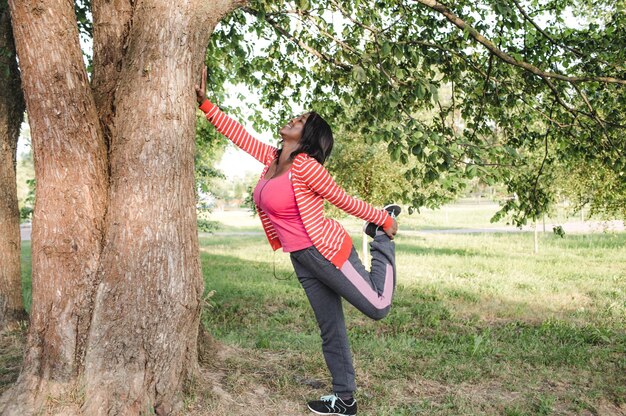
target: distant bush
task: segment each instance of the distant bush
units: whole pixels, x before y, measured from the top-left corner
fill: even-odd
[[[219,227],[219,223],[216,221],[207,220],[207,219],[198,218],[197,222],[198,228],[199,231],[204,232],[208,232],[210,233],[216,231]]]

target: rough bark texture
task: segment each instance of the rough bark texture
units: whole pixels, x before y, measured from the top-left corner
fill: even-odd
[[[116,92],[119,82],[124,56],[127,48],[134,9],[131,0],[92,0],[94,46],[92,84],[94,98],[106,142],[110,143],[114,128],[115,102]]]
[[[16,59],[9,12],[7,6],[0,1],[0,156],[0,331],[13,327],[16,323],[28,319],[23,304],[21,287],[19,210],[18,206],[16,180],[16,158],[17,144],[24,111],[24,102],[21,88],[19,72]]]
[[[44,404],[43,397],[78,391],[72,413],[90,415],[168,414],[180,405],[182,384],[197,369],[197,340],[203,284],[200,271],[195,208],[193,162],[194,158],[195,104],[193,85],[197,83],[208,39],[217,21],[242,2],[227,0],[214,2],[195,0],[110,1],[94,0],[94,72],[93,91],[88,84],[80,54],[72,1],[15,0],[11,2],[20,62],[23,70],[35,160],[37,195],[33,225],[33,318],[24,369],[14,389],[3,396],[5,414],[28,414]],[[65,408],[51,412],[65,415],[71,411]]]
[[[65,393],[82,369],[81,353],[84,349],[91,313],[92,294],[102,245],[103,223],[107,197],[106,153],[78,40],[78,34],[72,1],[63,0],[45,1],[10,1],[14,32],[30,124],[36,177],[36,196],[32,232],[32,307],[27,349],[21,374],[13,390],[9,392],[13,397],[3,414],[34,414],[46,398]]]
[[[195,15],[190,2],[161,2],[157,4],[139,3],[135,8],[114,102],[113,126],[110,147],[111,195],[101,267],[102,282],[98,288],[86,360],[86,414],[136,414],[154,409],[167,414],[180,399],[187,349],[195,348],[200,302],[203,289],[198,257],[193,169],[195,124],[191,91],[194,64],[203,51],[198,32],[189,29]]]

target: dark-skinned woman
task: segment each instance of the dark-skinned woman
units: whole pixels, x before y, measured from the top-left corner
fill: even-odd
[[[272,248],[289,252],[295,272],[311,304],[321,332],[323,354],[332,377],[333,394],[308,402],[308,408],[316,414],[356,415],[357,405],[353,395],[356,389],[354,371],[341,300],[345,299],[367,316],[376,320],[384,318],[389,312],[395,288],[395,247],[393,239],[397,231],[396,217],[400,214],[400,206],[390,205],[379,211],[367,203],[347,195],[335,182],[323,166],[333,148],[333,136],[330,126],[318,113],[310,112],[295,117],[280,129],[281,147],[277,148],[254,139],[239,123],[227,116],[205,97],[206,68],[204,68],[201,86],[196,86],[197,100],[207,119],[224,135],[236,145],[262,163],[264,167],[253,194],[254,201],[266,235]],[[370,244],[372,261],[370,272],[366,270],[358,256],[346,231],[338,222],[324,217],[323,208],[325,199],[347,213],[366,221],[364,231],[374,239]]]

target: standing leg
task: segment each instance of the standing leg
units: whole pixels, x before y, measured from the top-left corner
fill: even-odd
[[[312,275],[310,268],[298,260],[304,250],[294,253],[291,257],[297,276],[303,287],[315,314],[319,326],[322,339],[322,348],[325,360],[332,377],[333,391],[339,396],[349,396],[356,390],[355,376],[340,295]]]

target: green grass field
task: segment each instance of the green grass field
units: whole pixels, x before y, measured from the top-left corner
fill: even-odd
[[[400,233],[397,239],[398,287],[390,316],[379,322],[371,321],[349,305],[345,307],[357,375],[359,415],[626,415],[626,233],[555,236],[547,233],[541,236],[539,255],[532,254],[532,233],[460,234]],[[190,390],[183,415],[307,415],[305,401],[330,392],[330,382],[321,351],[321,341],[312,311],[284,253],[271,251],[263,235],[202,235],[201,240],[201,261],[208,297],[202,321],[221,347],[206,371],[207,380]],[[257,218],[220,224],[220,230],[260,231]],[[362,245],[358,231],[353,239],[357,249]],[[410,219],[401,224],[415,223],[414,229],[419,229],[419,219]],[[30,270],[25,256],[24,272]],[[479,220],[467,223],[477,227]]]
[[[398,288],[391,314],[381,322],[370,321],[348,304],[346,312],[356,364],[360,403],[365,415],[408,415],[427,414],[456,415],[621,414],[626,411],[626,252],[626,234],[571,235],[563,239],[548,234],[542,241],[542,253],[531,255],[530,234],[479,234],[471,235],[428,235],[397,238]],[[258,384],[277,397],[299,395],[304,400],[324,393],[330,386],[313,314],[295,276],[281,281],[273,277],[274,262],[280,278],[289,276],[291,270],[285,253],[272,254],[262,236],[214,237],[202,238],[202,262],[208,291],[215,291],[203,320],[217,340],[240,349],[246,358],[230,357],[229,369],[238,375],[230,387],[234,396]],[[249,357],[262,357],[264,352],[283,356],[274,369]],[[302,383],[309,379],[321,381],[325,388],[316,390]]]

